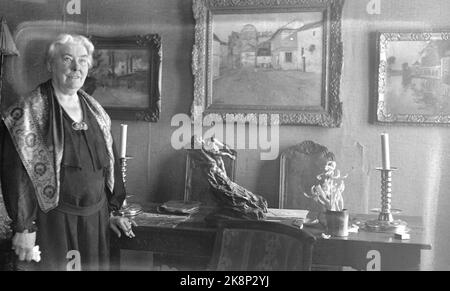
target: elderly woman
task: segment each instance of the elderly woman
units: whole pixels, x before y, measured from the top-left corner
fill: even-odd
[[[47,66],[52,78],[39,86],[27,96],[21,99],[2,114],[3,120],[0,124],[0,175],[5,204],[9,215],[13,221],[13,247],[20,260],[32,261],[34,253],[32,248],[39,245],[42,261],[37,265],[39,269],[50,270],[80,269],[85,270],[103,270],[109,267],[109,234],[110,228],[120,236],[122,230],[127,236],[132,237],[131,222],[126,218],[112,215],[121,207],[125,194],[116,152],[111,133],[111,122],[106,112],[96,100],[81,90],[92,62],[94,47],[88,39],[82,36],[62,34],[50,46],[48,51]]]

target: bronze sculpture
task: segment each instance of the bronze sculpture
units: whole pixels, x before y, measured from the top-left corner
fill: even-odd
[[[227,175],[222,157],[227,156],[234,160],[236,158],[235,154],[230,148],[214,138],[204,140],[193,135],[192,141],[191,154],[195,161],[202,169],[205,174],[211,189],[211,193],[218,206],[216,210],[207,217],[207,220],[228,219],[245,219],[262,220],[266,218],[267,209],[268,205],[266,199],[261,196],[255,194],[234,182]]]

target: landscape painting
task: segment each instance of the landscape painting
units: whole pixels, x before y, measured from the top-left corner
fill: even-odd
[[[386,33],[380,35],[380,53],[377,120],[385,122],[428,123],[434,124],[445,123],[450,123],[450,33]]]
[[[97,100],[107,111],[111,118],[121,120],[136,120],[152,122],[157,122],[161,111],[161,73],[162,55],[161,36],[157,34],[111,37],[89,36],[96,49],[93,54],[93,63],[83,89]]]
[[[215,119],[219,117],[237,123],[305,125],[328,127],[338,127],[342,124],[343,104],[340,98],[341,75],[343,62],[342,15],[344,0],[278,0],[274,1],[234,0],[221,1],[213,0],[193,0],[193,9],[195,21],[195,39],[192,55],[192,66],[194,78],[194,98],[191,108],[192,120],[200,120],[209,116]]]
[[[324,21],[322,12],[284,12],[280,13],[218,14],[212,16],[212,52],[211,56],[212,100],[213,105],[251,106],[288,107],[320,107],[322,103],[324,52],[323,48],[324,36]]]
[[[148,107],[149,100],[148,95],[149,90],[148,86],[149,74],[149,59],[147,50],[119,49],[100,49],[94,52],[94,60],[93,67],[90,72],[88,82],[89,90],[92,91],[92,96],[98,100],[103,106],[110,107],[129,107],[133,108],[142,107]]]

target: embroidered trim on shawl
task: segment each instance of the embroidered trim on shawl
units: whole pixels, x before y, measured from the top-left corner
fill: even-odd
[[[47,212],[57,207],[59,200],[60,184],[59,177],[63,147],[57,147],[56,152],[52,141],[47,141],[49,126],[49,108],[48,97],[43,94],[41,90],[45,84],[41,84],[38,88],[33,91],[26,97],[6,110],[4,121],[12,137],[13,142],[34,187],[38,203],[43,212]],[[112,136],[110,132],[111,124],[110,118],[98,102],[80,89],[79,93],[86,103],[96,119],[103,134],[106,143],[109,160],[109,164],[106,175],[106,183],[109,190],[113,193],[114,185],[114,159],[112,147]]]

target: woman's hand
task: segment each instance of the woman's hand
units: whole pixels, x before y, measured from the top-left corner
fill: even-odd
[[[33,248],[35,247],[36,237],[36,232],[28,233],[28,230],[26,230],[22,233],[16,233],[13,238],[12,243],[12,248],[15,252],[16,255],[18,255],[20,261],[24,261],[25,259],[28,263],[29,262],[33,259],[33,253],[34,255]]]
[[[135,237],[135,235],[132,230],[132,226],[137,226],[137,225],[133,220],[126,217],[120,216],[111,216],[110,219],[110,228],[116,233],[118,237],[121,237],[121,229],[125,234],[125,235],[131,238]]]

